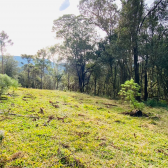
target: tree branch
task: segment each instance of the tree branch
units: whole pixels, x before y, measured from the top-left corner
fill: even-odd
[[[154,6],[152,9],[150,9],[143,19],[138,29],[139,34],[140,32],[140,31],[144,22],[149,14],[157,8],[158,6],[162,1],[163,0],[158,0],[160,1],[156,4]]]

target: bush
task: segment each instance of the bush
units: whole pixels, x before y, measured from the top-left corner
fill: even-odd
[[[13,79],[7,75],[5,74],[0,74],[0,98],[2,95],[3,94],[11,87],[13,87],[13,89],[16,89],[19,85],[17,80]]]
[[[165,100],[161,100],[157,101],[156,99],[149,99],[144,103],[148,106],[153,107],[167,107],[167,102]]]
[[[140,87],[137,83],[135,83],[133,79],[126,81],[125,83],[121,85],[121,89],[119,93],[120,97],[122,101],[130,103],[131,107],[135,109],[142,110],[144,108],[144,104],[137,101],[136,98],[136,97],[142,95],[139,93]]]

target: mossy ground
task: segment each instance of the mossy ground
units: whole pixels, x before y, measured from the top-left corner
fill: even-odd
[[[162,108],[152,108],[146,107],[142,112],[150,113],[149,117],[132,117],[121,113],[128,110],[128,106],[120,104],[116,101],[98,97],[94,97],[84,94],[69,92],[29,89],[19,88],[14,95],[8,94],[6,100],[0,100],[0,112],[5,113],[0,115],[0,130],[5,131],[5,136],[0,145],[0,167],[39,167],[43,168],[54,167],[114,167],[127,167],[132,168],[139,167],[148,167],[152,168],[159,167],[168,167],[168,112]],[[16,115],[8,115],[10,114],[18,114]]]

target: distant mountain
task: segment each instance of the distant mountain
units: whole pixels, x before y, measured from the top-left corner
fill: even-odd
[[[17,61],[18,61],[18,66],[21,67],[25,64],[27,64],[27,63],[26,59],[22,59],[22,57],[20,56],[13,56],[14,60]],[[33,60],[31,63],[34,64]]]
[[[13,56],[14,60],[18,62],[18,66],[21,67],[25,65],[23,64],[27,64],[27,63],[26,59],[22,59],[22,57],[20,56]],[[58,66],[58,70],[61,71],[65,70],[65,65],[64,67],[65,64],[64,63],[60,63]],[[35,62],[31,61],[32,64],[35,64],[33,63]],[[50,65],[53,66],[53,63]]]

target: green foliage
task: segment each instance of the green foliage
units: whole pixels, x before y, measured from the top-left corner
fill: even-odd
[[[11,87],[13,88],[14,91],[19,85],[17,80],[13,79],[7,75],[5,74],[0,74],[0,98],[2,95],[3,94]]]
[[[8,54],[9,55],[5,55],[3,60],[4,64],[4,74],[6,74],[11,77],[16,79],[18,75],[20,67],[19,69],[18,64],[18,62],[13,58],[15,57],[11,56]]]
[[[142,110],[144,106],[144,104],[137,101],[136,98],[136,97],[142,95],[139,93],[140,87],[137,83],[135,83],[133,79],[126,81],[125,83],[121,85],[121,89],[119,93],[120,96],[122,101],[127,102],[129,102],[131,106],[132,107],[136,109]]]
[[[90,21],[81,15],[80,16],[70,15],[64,15],[58,19],[54,21],[53,31],[56,31],[56,37],[61,38],[62,38],[64,42],[64,46],[60,48],[64,48],[64,50],[61,55],[62,55],[62,59],[66,59],[69,65],[73,68],[73,72],[78,79],[78,88],[80,92],[84,92],[84,87],[89,84],[90,77],[90,73],[93,67],[93,63],[95,62],[96,57],[94,53],[95,47],[94,43],[96,42],[96,38],[95,37],[97,36],[92,25],[91,26]]]
[[[156,99],[149,99],[144,103],[148,106],[153,107],[167,107],[167,102],[165,100],[161,100],[157,101]]]

